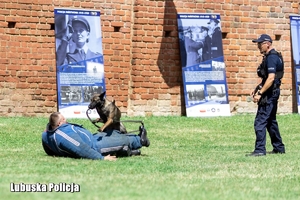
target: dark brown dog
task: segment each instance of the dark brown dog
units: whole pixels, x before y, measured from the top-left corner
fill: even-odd
[[[119,109],[115,104],[115,101],[110,101],[107,99],[105,97],[106,92],[104,92],[100,94],[96,94],[91,98],[91,102],[88,107],[90,109],[94,109],[96,108],[98,115],[99,113],[100,118],[96,118],[98,119],[91,121],[94,123],[101,122],[105,124],[98,130],[102,132],[109,130],[118,130],[122,133],[127,133],[125,126],[120,122],[121,115],[121,111]]]

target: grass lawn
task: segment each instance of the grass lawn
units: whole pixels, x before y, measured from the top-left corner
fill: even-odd
[[[150,147],[142,149],[142,156],[120,158],[114,162],[52,157],[46,156],[41,145],[41,133],[45,128],[48,118],[28,118],[24,117],[12,118],[1,118],[0,125],[0,199],[28,199],[77,199],[130,200],[134,199],[181,200],[228,200],[261,199],[265,200],[284,199],[300,199],[300,114],[278,115],[278,121],[284,144],[286,145],[286,155],[268,155],[264,157],[246,157],[245,154],[253,151],[255,138],[253,126],[254,115],[237,115],[229,117],[196,118],[178,117],[159,117],[135,118],[123,117],[122,119],[143,120],[147,129],[151,143]],[[49,187],[50,184],[78,184],[81,192],[11,192],[10,185],[14,184],[43,184]],[[86,119],[68,119],[69,122],[80,124],[95,133],[97,128]],[[139,124],[127,123],[126,127],[130,130],[136,130]],[[272,150],[269,137],[267,137],[267,151]]]

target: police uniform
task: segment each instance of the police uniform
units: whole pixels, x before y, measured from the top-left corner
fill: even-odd
[[[266,54],[261,64],[258,69],[258,74],[262,79],[261,85],[263,86],[267,80],[268,74],[275,73],[275,78],[273,84],[262,94],[258,94],[262,96],[261,97],[258,103],[258,107],[257,112],[254,123],[254,127],[256,135],[255,148],[254,152],[249,155],[266,155],[266,149],[265,147],[266,143],[266,130],[269,132],[271,143],[273,147],[273,151],[269,153],[285,153],[285,147],[282,141],[276,117],[278,101],[280,95],[280,91],[281,79],[283,75],[284,67],[282,56],[276,51],[273,49]],[[263,34],[262,38],[268,38],[264,41],[268,41],[272,42],[271,38],[267,35]],[[259,42],[262,40],[253,40],[253,42]]]
[[[204,46],[204,43],[201,41],[197,42],[188,37],[185,37],[185,47],[187,56],[186,65],[187,67],[195,65],[199,63],[199,57],[198,50]]]
[[[88,49],[87,50],[81,49],[77,49],[73,52],[75,53],[67,53],[66,59],[66,63],[69,64],[77,63],[78,62],[89,59],[100,56],[102,54],[98,53],[95,53]]]
[[[210,36],[208,34],[205,38],[204,43],[204,45],[202,53],[202,61],[212,60],[210,59],[212,59],[211,46],[211,40],[212,40]]]
[[[209,60],[215,58],[217,58],[223,56],[222,36],[222,33],[220,27],[215,27],[215,28],[211,34],[211,35],[206,37],[205,40],[205,44],[203,50],[203,61]],[[213,22],[216,24],[220,23],[219,22],[219,20],[215,19],[211,19],[208,23],[209,25],[212,21]]]
[[[92,134],[91,132],[79,125],[70,123],[66,123],[52,130],[48,123],[46,130],[42,134],[42,145],[44,150],[48,155],[55,156],[59,156],[76,158],[97,159],[103,160],[105,155],[117,153],[117,155],[120,154],[129,156],[132,155],[136,155],[136,153],[140,152],[139,150],[142,146],[146,146],[146,142],[142,141],[143,137],[149,143],[146,133],[140,133],[139,135],[131,134],[122,134],[116,130],[111,130],[106,133],[104,132],[99,132],[96,134]]]
[[[57,50],[56,56],[57,62],[57,66],[59,66],[69,64],[74,64],[78,62],[97,57],[102,55],[103,54],[93,52],[89,50],[86,43],[82,49],[77,49],[73,52],[71,53],[67,53],[67,46],[68,48],[70,38],[65,37],[61,39],[61,43]],[[87,31],[90,32],[91,30],[90,26],[88,22],[84,17],[80,16],[74,16],[68,23],[68,27],[70,28],[70,32],[74,31],[73,30],[74,23],[81,23],[85,26]],[[88,42],[88,38],[87,41],[85,42]]]
[[[214,31],[211,38],[211,58],[215,58],[223,56],[222,41],[222,35],[220,27],[216,27],[214,30]]]
[[[202,62],[208,60],[212,59],[211,58],[211,38],[208,34],[209,29],[207,27],[201,26],[201,30],[204,31],[208,32],[207,33],[207,35],[204,39],[204,45],[202,49],[202,60],[201,60]]]

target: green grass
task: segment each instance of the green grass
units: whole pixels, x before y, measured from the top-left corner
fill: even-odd
[[[196,118],[178,117],[162,117],[132,118],[124,117],[123,120],[128,119],[144,120],[151,142],[150,148],[142,148],[142,156],[120,158],[116,162],[50,157],[45,154],[41,146],[41,134],[47,122],[48,118],[0,118],[0,199],[106,199],[128,200],[137,199],[178,200],[187,199],[224,200],[265,199],[300,199],[300,128],[299,123],[300,117],[297,113],[289,115],[279,115],[278,120],[283,140],[286,146],[286,155],[268,155],[264,157],[246,157],[245,154],[253,151],[255,138],[253,127],[254,115],[237,115],[229,117]],[[75,183],[80,185],[80,192],[71,193],[67,192],[15,192],[10,192],[10,183],[43,184]],[[69,119],[70,122],[82,124],[94,133],[96,129],[87,119]],[[131,123],[125,123],[128,130],[136,130],[139,124]],[[268,136],[267,145],[267,150],[272,150]]]

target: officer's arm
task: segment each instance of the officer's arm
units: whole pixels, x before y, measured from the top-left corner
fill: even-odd
[[[275,79],[275,73],[270,73],[269,72],[268,77],[265,83],[261,89],[260,92],[262,94],[269,89],[272,85]]]
[[[199,48],[197,49],[203,48],[204,44],[204,42],[202,41],[194,41],[193,40],[192,45],[194,48]]]
[[[104,158],[101,153],[93,149],[81,139],[82,138],[78,135],[79,134],[75,132],[71,134],[71,136],[68,135],[63,133],[55,133],[59,136],[56,137],[59,137],[59,148],[64,151],[75,157],[81,158],[94,159],[99,159],[103,160]]]
[[[62,39],[61,42],[61,43],[58,48],[56,54],[56,61],[57,59],[56,64],[58,66],[60,66],[64,64],[67,52],[67,46],[69,45],[68,41]]]

